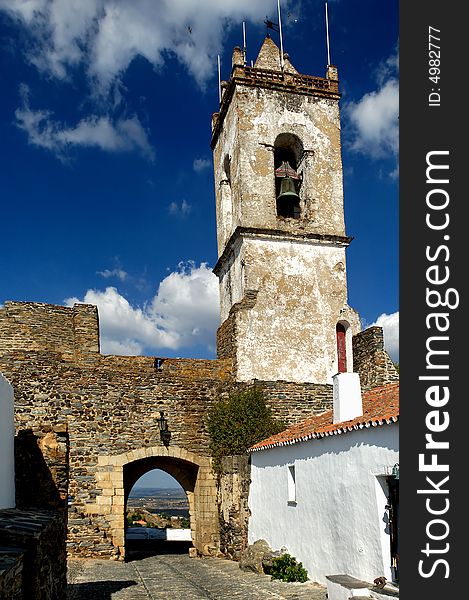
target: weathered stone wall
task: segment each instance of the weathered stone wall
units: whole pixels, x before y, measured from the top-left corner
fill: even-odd
[[[216,480],[211,473],[209,443],[206,421],[207,411],[217,400],[249,385],[234,381],[231,358],[212,360],[164,359],[157,362],[153,357],[128,357],[106,356],[86,351],[87,340],[84,336],[85,353],[74,338],[74,355],[65,346],[63,353],[39,350],[3,350],[0,354],[0,371],[6,374],[15,391],[16,459],[16,492],[18,508],[63,508],[70,494],[68,548],[71,553],[83,556],[122,556],[124,549],[124,516],[126,495],[138,476],[153,468],[163,468],[175,476],[187,492],[190,504],[193,539],[200,552],[216,552],[219,542]],[[332,386],[273,381],[256,383],[264,389],[267,403],[272,409],[275,417],[289,424],[331,407]],[[170,445],[166,449],[161,442],[157,422],[161,409],[165,413],[171,433]],[[34,312],[50,313],[49,305],[40,305]],[[40,342],[44,343],[52,335],[38,331]],[[65,317],[74,310],[62,307],[57,313]],[[24,345],[24,339],[19,338],[18,345]]]
[[[250,514],[248,506],[248,500],[250,480],[250,472],[249,455],[228,456],[222,459],[222,473],[219,477],[218,486],[218,501],[220,524],[220,550],[227,558],[238,560],[248,544],[248,522]]]
[[[0,511],[0,598],[7,600],[63,600],[66,596],[66,526],[62,511],[49,511],[6,509]]]
[[[288,425],[296,423],[317,413],[323,412],[332,408],[332,385],[304,384],[292,382],[276,381],[264,382],[257,382],[263,390],[267,405],[271,408],[275,418],[284,422]]]
[[[99,353],[99,332],[97,306],[82,304],[76,304],[71,308],[41,303],[8,301],[0,311],[0,353],[21,349],[28,350],[48,351],[60,353],[67,358],[71,358],[79,351],[84,357],[89,353]]]
[[[230,307],[227,317],[217,331],[217,358],[232,358],[235,372],[237,363],[236,364],[238,345],[238,337],[237,320],[236,316],[238,312],[252,309],[256,305],[258,290],[249,290],[244,291],[244,286],[243,286],[241,299]]]
[[[15,487],[16,507],[20,509],[65,509],[67,505],[67,499],[69,480],[69,442],[66,424],[58,424],[53,427],[49,424],[39,421],[35,426],[36,434],[30,429],[20,429],[15,439]]]
[[[235,359],[236,353],[236,321],[233,315],[230,315],[218,329],[217,332],[217,356],[219,359],[230,358]]]
[[[15,467],[15,508],[0,510],[0,598],[11,600],[62,600],[66,593],[66,552],[67,518],[66,502],[68,485],[68,437],[65,426],[58,426],[55,431],[49,426],[43,426],[38,436],[30,429],[20,430],[14,441]]]
[[[391,359],[384,348],[383,328],[375,326],[367,329],[354,336],[352,341],[353,345],[354,371],[359,373],[361,385],[362,389],[368,389],[394,382],[399,381],[399,375]]]
[[[157,421],[160,410],[164,410],[172,434],[171,447],[189,450],[199,456],[209,457],[208,442],[205,419],[207,409],[220,395],[220,387],[229,377],[231,361],[166,360],[160,369],[155,368],[155,359],[146,357],[107,357],[96,354],[93,361],[73,362],[53,353],[20,351],[2,355],[0,359],[0,369],[8,374],[15,390],[16,404],[15,417],[19,440],[32,449],[45,451],[38,456],[31,452],[35,473],[47,464],[50,484],[45,492],[52,501],[65,495],[60,481],[55,486],[50,471],[57,471],[57,457],[54,452],[55,436],[66,430],[70,440],[69,456],[70,476],[69,493],[71,497],[69,551],[87,555],[114,555],[116,549],[113,543],[109,490],[97,477],[99,457],[121,455],[135,450],[162,446]],[[17,489],[30,493],[31,487],[22,486],[21,474]],[[119,509],[124,520],[124,504]]]

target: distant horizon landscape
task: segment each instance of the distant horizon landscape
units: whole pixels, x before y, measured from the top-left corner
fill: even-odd
[[[145,496],[152,495],[158,495],[165,492],[171,493],[172,496],[176,495],[185,496],[185,490],[180,486],[174,487],[150,486],[137,486],[135,485],[132,489],[129,495],[129,498],[133,498],[141,496],[143,491]]]
[[[173,487],[165,486],[150,486],[146,485],[140,486],[134,485],[133,490],[136,489],[143,489],[147,490],[151,489],[158,490],[177,490],[182,489],[181,486],[171,486]]]
[[[142,509],[154,514],[164,513],[171,516],[189,517],[189,505],[186,493],[182,487],[163,488],[154,486],[150,487],[138,487],[134,486],[129,495],[127,506],[128,510],[138,511]]]
[[[155,468],[142,475],[136,482],[132,488],[145,489],[179,489],[180,486],[176,479],[166,472],[161,469]]]

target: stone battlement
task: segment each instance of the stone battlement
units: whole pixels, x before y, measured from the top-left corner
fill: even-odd
[[[99,352],[99,327],[97,307],[89,304],[76,304],[72,307],[59,306],[50,304],[30,302],[18,302],[6,301],[0,312],[0,354],[15,350],[31,350],[55,352],[60,354],[67,358],[76,358]]]
[[[360,380],[362,389],[369,389],[390,383],[399,381],[399,375],[390,357],[384,348],[384,342],[383,329],[377,326],[373,326],[359,333],[353,337],[353,345],[354,371],[358,372],[360,376]]]

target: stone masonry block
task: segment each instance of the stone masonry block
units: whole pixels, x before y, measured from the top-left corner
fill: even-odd
[[[104,496],[100,495],[102,496],[97,496],[96,500],[99,507],[108,506],[110,507],[112,503],[112,497],[110,496]]]

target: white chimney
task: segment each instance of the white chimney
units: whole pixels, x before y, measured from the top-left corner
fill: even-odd
[[[337,423],[345,421],[351,420],[363,414],[361,390],[360,384],[359,373],[346,372],[333,375],[333,423]]]
[[[14,401],[13,388],[6,378],[0,372],[0,509],[15,507],[15,484],[14,461]]]

